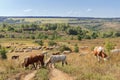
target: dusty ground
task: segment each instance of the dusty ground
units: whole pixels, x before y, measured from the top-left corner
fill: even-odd
[[[35,76],[37,71],[35,69],[34,71],[30,71],[29,73],[29,71],[25,72],[22,72],[12,76],[6,80],[33,80],[33,79]]]
[[[36,76],[34,75],[38,72],[36,70],[26,75],[23,80],[31,80]]]
[[[73,78],[67,74],[59,70],[54,68],[55,69],[51,69],[49,75],[49,80],[73,80]]]

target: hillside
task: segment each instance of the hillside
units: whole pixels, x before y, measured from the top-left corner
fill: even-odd
[[[49,23],[53,24],[58,23],[66,23],[73,26],[79,26],[89,29],[95,30],[99,30],[103,31],[102,30],[106,31],[111,30],[118,30],[116,31],[120,30],[120,18],[102,18],[86,17],[66,17],[50,16],[19,16],[21,17],[15,16],[9,16],[11,17],[7,16],[9,17],[0,17],[0,23],[9,23],[13,24],[18,23],[16,24],[26,23],[24,24],[28,23],[26,24],[31,23],[36,23],[38,24]]]

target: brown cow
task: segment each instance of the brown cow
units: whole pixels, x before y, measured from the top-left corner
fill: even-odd
[[[93,53],[98,59],[99,62],[101,57],[103,60],[107,60],[107,56],[104,51],[103,47],[99,46],[100,47],[95,47]]]
[[[24,58],[24,63],[23,61],[22,66],[27,67],[30,65],[34,65],[32,66],[36,69],[38,64],[41,63],[42,66],[44,66],[44,55],[42,54],[38,55],[32,55]],[[36,63],[36,67],[35,65]]]
[[[55,52],[57,53],[52,53],[52,55],[60,55],[60,52]]]

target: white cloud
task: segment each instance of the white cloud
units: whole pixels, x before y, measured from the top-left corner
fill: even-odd
[[[24,12],[31,12],[33,10],[31,9],[25,9]]]
[[[80,16],[80,12],[79,11],[75,11],[71,10],[67,12],[68,16]]]
[[[89,8],[85,11],[90,12],[93,10]]]

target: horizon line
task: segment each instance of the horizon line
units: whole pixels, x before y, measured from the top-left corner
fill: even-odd
[[[32,15],[34,16],[0,16],[1,17],[14,18],[115,18],[119,19],[120,17],[91,17],[93,16],[89,17],[85,16],[87,17],[83,16],[84,17],[76,16],[36,16]]]

